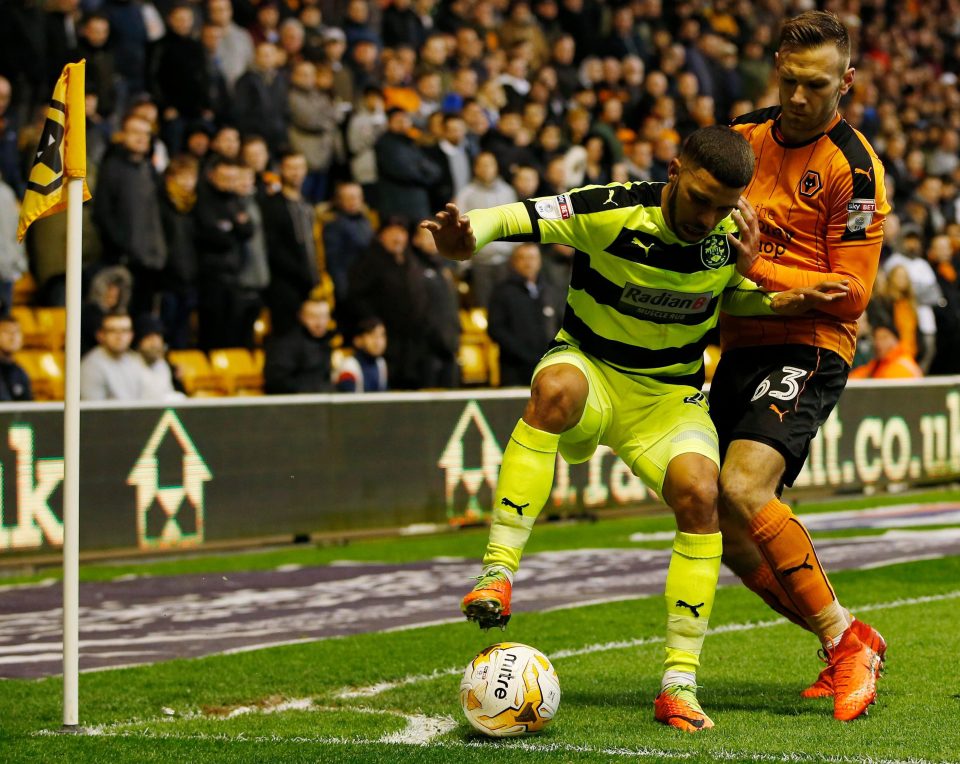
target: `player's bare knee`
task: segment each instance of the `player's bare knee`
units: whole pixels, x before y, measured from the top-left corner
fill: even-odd
[[[718,492],[716,480],[696,479],[686,482],[675,489],[668,500],[676,516],[678,528],[682,531],[692,533],[714,533],[719,529],[717,509]]]
[[[530,425],[549,432],[559,433],[570,429],[577,424],[582,414],[588,391],[586,380],[580,372],[569,373],[553,370],[557,367],[549,367],[536,376],[531,392],[531,397],[524,414],[524,419]]]

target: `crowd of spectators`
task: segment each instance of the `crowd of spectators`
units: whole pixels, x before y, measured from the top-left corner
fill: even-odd
[[[843,116],[872,142],[883,162],[894,212],[887,221],[881,274],[863,327],[860,362],[871,360],[875,328],[884,327],[924,373],[960,373],[960,0],[622,0],[8,0],[0,5],[0,221],[22,193],[43,120],[43,106],[64,63],[85,58],[88,172],[94,200],[84,208],[85,347],[94,348],[105,315],[152,316],[169,348],[251,347],[257,318],[268,307],[272,326],[266,355],[289,367],[292,353],[313,357],[317,347],[366,345],[374,326],[385,331],[385,350],[367,351],[344,378],[327,361],[296,378],[268,370],[271,390],[302,390],[307,377],[322,389],[457,387],[458,307],[490,307],[491,335],[500,332],[509,381],[518,385],[560,319],[572,254],[568,248],[489,244],[465,267],[443,262],[416,224],[453,199],[463,208],[500,204],[590,183],[665,180],[667,164],[689,132],[777,102],[773,70],[779,26],[784,19],[815,5],[837,12],[854,40],[855,87],[840,105]],[[9,307],[13,284],[28,267],[38,285],[37,304],[64,304],[63,216],[43,219],[32,227],[23,253],[0,226],[0,302]],[[519,305],[527,317],[523,333],[500,324]]]

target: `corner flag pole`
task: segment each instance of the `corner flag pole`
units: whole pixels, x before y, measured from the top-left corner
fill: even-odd
[[[82,178],[70,178],[67,187],[66,307],[67,320],[65,350],[64,463],[63,521],[64,525],[63,556],[63,725],[68,728],[77,727],[79,714],[79,518],[80,432],[80,330],[82,247],[82,208],[84,193],[84,182]]]
[[[79,645],[79,528],[80,344],[81,275],[82,261],[82,203],[92,197],[85,182],[86,166],[85,61],[66,65],[56,84],[51,98],[21,207],[16,238],[22,242],[30,226],[35,220],[67,210],[66,273],[66,305],[64,437],[63,540],[63,724],[66,731],[75,730],[78,723]]]

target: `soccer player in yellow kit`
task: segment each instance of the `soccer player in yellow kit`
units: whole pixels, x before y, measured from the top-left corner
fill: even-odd
[[[558,451],[570,464],[587,461],[600,443],[607,445],[674,510],[678,527],[666,581],[667,629],[665,671],[655,706],[656,720],[692,732],[714,726],[696,699],[696,672],[717,583],[722,545],[717,516],[718,442],[701,388],[706,333],[716,325],[721,307],[729,313],[791,315],[844,298],[846,286],[833,281],[770,296],[736,272],[737,257],[751,259],[758,234],[756,223],[739,231],[731,214],[753,173],[755,158],[747,143],[730,128],[715,126],[696,131],[670,166],[668,182],[594,186],[461,215],[453,204],[422,225],[433,232],[441,254],[462,261],[492,240],[564,243],[577,249],[562,328],[534,372],[530,399],[505,451],[495,495],[492,526],[479,582],[461,604],[465,615],[485,628],[508,622],[512,579],[535,521],[551,490]]]

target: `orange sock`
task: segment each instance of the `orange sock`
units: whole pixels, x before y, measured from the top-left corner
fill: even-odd
[[[778,499],[773,497],[750,522],[750,533],[770,567],[773,574],[789,598],[789,606],[806,619],[819,614],[836,600],[835,594],[819,561],[811,539],[805,528],[789,507]]]
[[[803,617],[789,606],[790,598],[778,581],[767,561],[763,560],[759,566],[752,572],[742,577],[743,583],[763,600],[776,612],[806,630],[811,630],[811,628]]]

